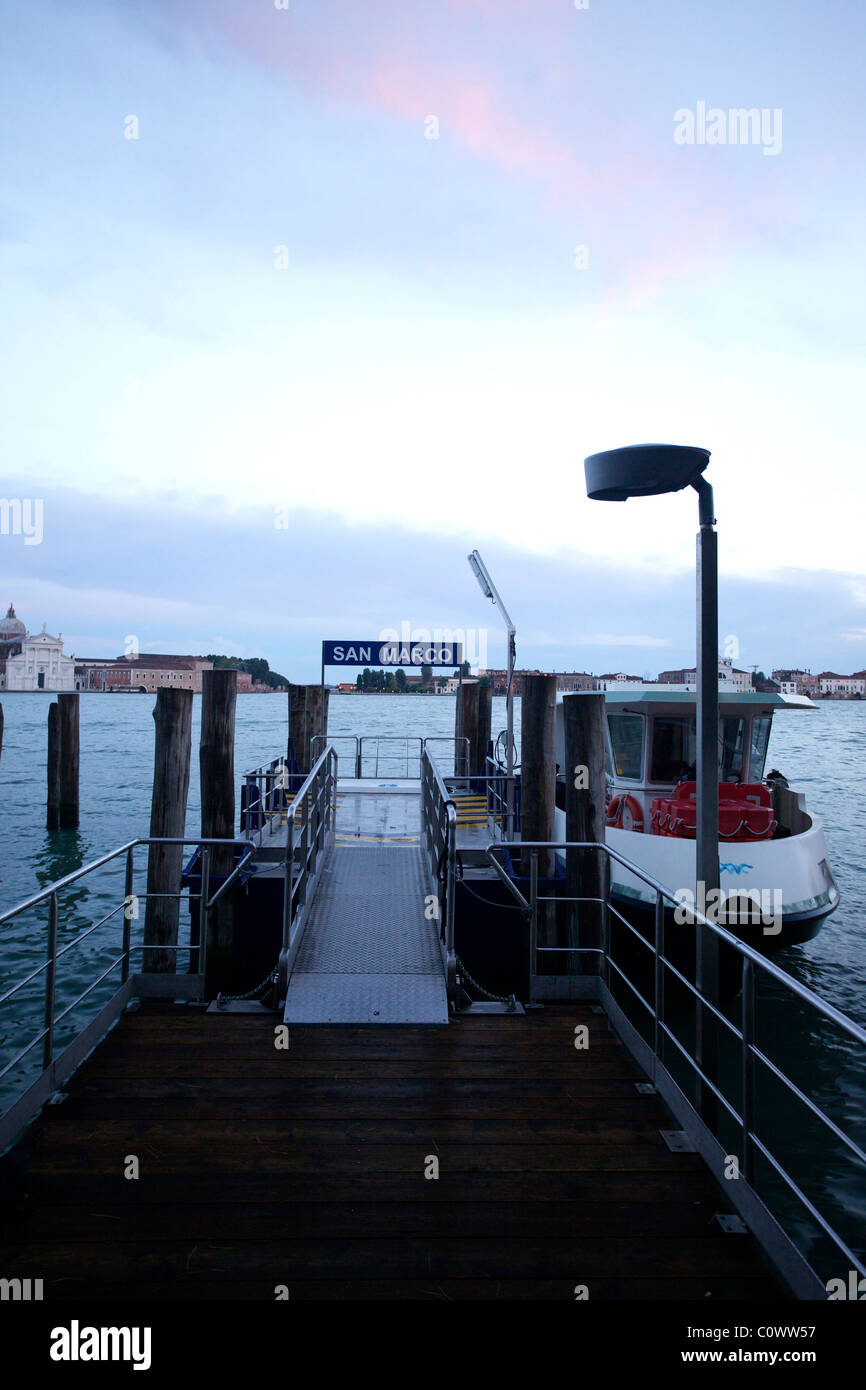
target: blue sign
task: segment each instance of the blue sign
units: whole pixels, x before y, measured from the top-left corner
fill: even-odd
[[[370,641],[355,640],[335,641],[324,641],[322,645],[322,661],[324,666],[342,665],[381,668],[388,666],[402,666],[459,667],[462,661],[462,643],[426,641],[409,642],[375,639]]]

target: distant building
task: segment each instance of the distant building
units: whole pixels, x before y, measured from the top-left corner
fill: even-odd
[[[846,676],[830,671],[826,671],[818,674],[818,680],[821,694],[825,696],[844,696],[863,695],[866,691],[866,678],[861,675]]]
[[[782,694],[795,694],[813,697],[821,694],[820,680],[810,672],[794,668],[780,668],[772,671],[772,679],[778,683]]]
[[[153,693],[162,688],[189,689],[200,693],[202,671],[213,669],[213,663],[206,658],[197,656],[177,656],[142,652],[137,657],[97,658],[79,658],[75,663],[75,689],[86,691],[130,690],[141,693]],[[238,692],[248,692],[253,690],[252,678],[246,672],[238,672]]]
[[[547,672],[557,677],[557,690],[569,692],[596,689],[596,679],[592,674],[583,672]],[[507,669],[479,669],[478,677],[488,679],[494,695],[507,695]],[[515,693],[519,692],[519,682],[521,677],[527,674],[542,674],[538,672],[531,672],[525,669],[514,671]]]
[[[733,667],[731,659],[719,659],[718,666],[719,688],[723,690],[734,690],[742,692],[750,692],[754,690],[752,673]],[[659,673],[656,683],[660,685],[678,685],[690,687],[696,686],[697,676],[696,668],[679,668]]]
[[[64,656],[62,634],[55,636],[47,632],[45,624],[40,634],[32,637],[15,613],[14,607],[12,603],[0,625],[0,688],[10,692],[44,691],[57,692],[71,692],[75,690],[74,673],[74,658]]]

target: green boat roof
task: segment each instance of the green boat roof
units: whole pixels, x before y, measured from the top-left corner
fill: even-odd
[[[778,693],[727,691],[719,690],[719,705],[739,705],[772,709],[814,709],[818,707],[806,696]],[[608,690],[604,691],[606,704],[652,704],[695,705],[697,696],[694,690],[633,689],[629,690]]]

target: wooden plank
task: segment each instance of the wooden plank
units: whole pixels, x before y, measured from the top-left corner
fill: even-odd
[[[671,1172],[702,1169],[702,1162],[696,1154],[671,1154],[663,1144],[637,1140],[630,1143],[569,1145],[565,1144],[437,1144],[441,1173],[560,1172]],[[334,1145],[259,1143],[253,1133],[242,1150],[217,1149],[206,1159],[212,1172],[322,1172],[383,1173],[422,1173],[431,1144],[353,1143]],[[84,1149],[59,1155],[52,1170],[52,1153],[34,1154],[34,1170],[95,1172],[117,1170],[123,1159],[119,1149],[106,1156],[94,1148],[89,1156]],[[195,1125],[190,1127],[188,1142],[170,1155],[171,1168],[202,1172],[203,1148],[194,1142]],[[163,1157],[159,1150],[142,1148],[143,1161],[150,1159],[153,1172],[161,1168]]]
[[[564,1301],[575,1303],[575,1279],[525,1280],[501,1277],[484,1279],[447,1279],[379,1280],[371,1278],[346,1280],[320,1279],[313,1280],[293,1279],[289,1287],[292,1303],[311,1301]],[[45,1284],[51,1303],[132,1299],[139,1305],[146,1301],[173,1301],[275,1302],[275,1280],[228,1281],[190,1276],[162,1282],[138,1281],[133,1287],[114,1280],[104,1283],[69,1279]],[[685,1301],[699,1302],[781,1301],[779,1287],[771,1277],[737,1278],[706,1276],[699,1278],[594,1278],[591,1287],[591,1301]]]
[[[425,1203],[511,1203],[575,1202],[587,1206],[633,1202],[639,1197],[647,1204],[708,1201],[719,1196],[706,1170],[696,1166],[663,1172],[490,1172],[447,1174],[439,1181],[426,1181],[416,1168],[412,1173],[330,1173],[207,1171],[170,1171],[145,1163],[141,1179],[133,1183],[120,1178],[116,1160],[110,1174],[99,1175],[92,1166],[76,1174],[73,1185],[68,1173],[43,1171],[29,1175],[27,1201],[21,1203],[22,1213],[38,1204],[63,1206],[73,1202],[98,1212],[114,1206],[149,1207],[163,1203],[171,1207],[192,1203],[259,1203],[386,1202],[395,1204],[417,1201],[422,1194]]]
[[[426,1117],[416,1120],[385,1119],[356,1121],[298,1118],[287,1121],[262,1121],[256,1125],[254,1140],[257,1147],[278,1145],[281,1150],[304,1144],[324,1146],[366,1143],[394,1144],[415,1142],[423,1144],[450,1143],[482,1145],[522,1144],[607,1145],[640,1141],[662,1150],[657,1117],[637,1118],[627,1102],[608,1102],[601,1116],[569,1115],[556,1119],[496,1120],[450,1116],[437,1120]],[[148,1145],[167,1161],[173,1153],[228,1153],[251,1142],[249,1124],[236,1121],[201,1121],[191,1130],[187,1120],[164,1121],[108,1120],[84,1123],[74,1109],[67,1108],[67,1114],[46,1120],[45,1141],[36,1148],[33,1161],[37,1165],[43,1152],[53,1155],[86,1153],[111,1155],[133,1143]]]
[[[231,1052],[216,1058],[207,1054],[194,1058],[144,1062],[116,1050],[105,1056],[100,1055],[87,1072],[92,1083],[111,1081],[116,1084],[131,1078],[160,1077],[167,1082],[189,1079],[210,1083],[275,1076],[284,1083],[300,1079],[330,1079],[335,1081],[406,1080],[520,1081],[527,1083],[556,1080],[567,1083],[591,1069],[593,1079],[619,1079],[633,1082],[641,1074],[616,1052],[596,1059],[589,1065],[581,1054],[555,1059],[516,1061],[491,1058],[464,1060],[459,1058],[373,1059],[308,1057],[290,1052],[276,1053],[271,1049],[256,1056],[241,1058]]]
[[[94,1243],[87,1248],[87,1276],[95,1280],[117,1277],[130,1284],[146,1279],[230,1273],[236,1278],[271,1278],[288,1282],[294,1278],[361,1278],[373,1271],[382,1279],[501,1277],[506,1269],[512,1278],[566,1278],[578,1283],[596,1277],[621,1278],[625,1269],[633,1277],[664,1277],[716,1275],[739,1276],[755,1274],[755,1249],[750,1237],[732,1238],[719,1232],[718,1236],[616,1236],[602,1240],[567,1237],[530,1240],[515,1238],[433,1238],[320,1240],[138,1241],[133,1262],[124,1243]],[[47,1279],[81,1274],[82,1248],[79,1244],[61,1247],[39,1242],[8,1243],[4,1251],[6,1278],[39,1268]]]
[[[588,1208],[584,1202],[482,1203],[417,1201],[411,1202],[197,1203],[179,1208],[104,1204],[97,1207],[74,1205],[63,1209],[45,1208],[33,1215],[27,1226],[27,1241],[97,1243],[170,1240],[252,1240],[357,1238],[458,1237],[462,1239],[500,1237],[538,1239],[551,1237],[600,1238],[655,1235],[666,1240],[678,1235],[700,1235],[711,1221],[716,1207],[708,1201],[648,1204],[640,1199]]]

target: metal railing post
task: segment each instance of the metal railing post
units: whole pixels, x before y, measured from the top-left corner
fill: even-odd
[[[539,972],[537,968],[538,924],[538,851],[532,849],[530,859],[530,993],[532,989],[532,982]]]
[[[742,975],[741,1051],[742,1071],[742,1175],[748,1183],[752,1182],[753,1154],[751,1137],[754,1125],[754,1064],[752,1045],[754,1041],[755,1019],[754,968],[752,961],[744,956]]]
[[[56,893],[52,893],[50,901],[49,922],[44,1024],[45,1034],[43,1049],[43,1068],[47,1069],[51,1064],[53,1059],[55,998],[56,982],[58,908]]]
[[[134,851],[132,845],[127,852],[125,874],[122,949],[123,960],[121,970],[121,979],[124,984],[129,977],[130,959],[131,929],[131,911],[132,907],[134,874],[133,857]]]
[[[664,967],[663,962],[665,947],[665,939],[664,900],[661,892],[657,891],[655,906],[654,959],[655,974],[654,985],[654,1051],[653,1081],[656,1082],[656,1062],[661,1060],[662,1036],[661,1026],[663,1022],[664,1002]]]
[[[202,846],[199,924],[199,944],[197,958],[197,973],[204,976],[206,972],[207,943],[209,924],[209,914],[210,910],[208,904],[210,884],[210,846]]]
[[[290,944],[293,913],[294,873],[294,817],[293,810],[290,806],[287,827],[287,846],[285,868],[285,883],[283,913],[283,951],[288,950]]]

